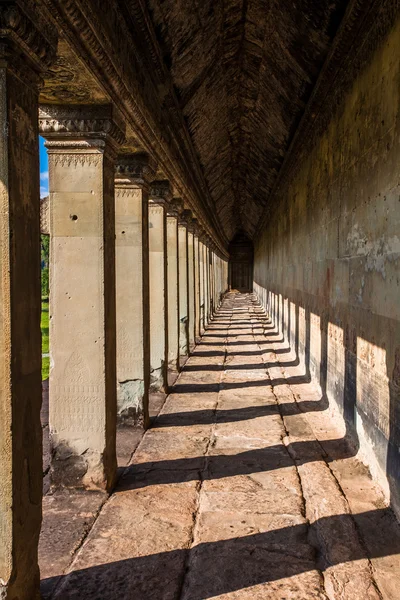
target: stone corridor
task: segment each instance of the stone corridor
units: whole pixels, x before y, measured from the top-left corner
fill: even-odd
[[[252,599],[300,600],[323,599],[340,600],[398,599],[400,586],[400,527],[347,435],[340,419],[318,387],[309,380],[308,367],[282,339],[280,332],[261,309],[253,294],[229,293],[187,362],[151,429],[147,431],[109,499],[105,502],[87,536],[79,546],[64,577],[45,578],[48,565],[41,564],[42,584],[53,591],[46,598],[57,600],[82,599],[155,600]]]

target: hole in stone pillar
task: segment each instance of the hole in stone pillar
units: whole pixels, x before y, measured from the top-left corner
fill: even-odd
[[[122,231],[122,234],[125,234],[125,231]]]
[[[70,215],[71,220],[75,221],[78,220],[78,216],[74,214],[75,215]]]

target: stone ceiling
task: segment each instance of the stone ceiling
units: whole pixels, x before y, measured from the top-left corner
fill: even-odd
[[[165,63],[169,69],[176,94],[221,224],[228,240],[241,230],[253,237],[284,158],[345,11],[348,0],[146,0]]]

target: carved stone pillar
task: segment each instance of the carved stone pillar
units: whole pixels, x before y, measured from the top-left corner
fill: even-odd
[[[194,265],[194,300],[195,316],[194,329],[195,343],[200,336],[200,269],[199,246],[199,226],[196,220],[193,233],[194,233],[193,243]]]
[[[13,599],[30,600],[39,598],[39,575],[37,551],[41,523],[42,477],[42,434],[40,411],[42,398],[41,379],[41,343],[40,322],[41,302],[40,279],[40,229],[38,125],[37,118],[40,72],[49,65],[55,56],[57,41],[55,32],[41,21],[39,12],[29,14],[15,2],[9,1],[1,4],[0,15],[0,208],[0,416],[0,597],[5,600]]]
[[[162,391],[167,391],[168,387],[168,300],[167,259],[167,224],[166,209],[167,203],[171,198],[168,181],[161,181],[152,183],[150,194],[149,213],[149,259],[150,281],[150,390],[155,392]]]
[[[212,319],[215,313],[215,257],[213,249],[213,245],[210,249],[210,319]]]
[[[207,237],[205,237],[203,248],[203,254],[204,260],[203,264],[204,276],[204,327],[206,328],[209,322],[209,265],[208,263],[209,259],[207,241]]]
[[[180,325],[179,340],[179,349],[180,357],[186,357],[189,355],[188,306],[188,235],[187,225],[191,215],[190,211],[185,210],[179,218],[178,227],[179,259],[179,321]]]
[[[202,335],[204,331],[204,324],[205,326],[204,317],[205,300],[204,295],[205,291],[204,270],[204,245],[200,238],[199,241],[199,304],[200,302],[199,310],[200,312],[199,317],[199,321],[200,335]]]
[[[195,292],[194,269],[194,226],[191,218],[188,227],[188,329],[189,351],[192,351],[195,345]]]
[[[148,399],[150,372],[150,351],[149,272],[148,196],[150,182],[154,175],[155,166],[148,156],[139,154],[119,156],[116,162],[115,187],[116,224],[116,276],[117,350],[117,409],[119,426],[131,427],[137,425],[147,427],[149,422]]]
[[[205,312],[205,317],[206,325],[210,324],[211,316],[211,293],[212,295],[210,272],[211,274],[210,265],[210,260],[211,256],[210,255],[209,240],[207,239],[205,247],[205,279],[206,283]]]
[[[178,265],[179,261],[178,230],[178,219],[183,209],[183,203],[179,199],[175,199],[168,204],[167,213],[167,263],[168,295],[168,365],[171,370],[179,370],[179,333],[180,329],[179,322],[179,272]]]
[[[60,107],[49,105],[40,107],[39,116],[41,134],[46,138],[49,160],[50,222],[51,245],[50,286],[50,323],[51,353],[49,421],[52,451],[51,477],[53,486],[81,487],[88,489],[110,489],[114,483],[116,471],[115,435],[116,431],[116,401],[115,240],[114,183],[114,160],[117,147],[124,139],[124,126],[116,118],[110,106]]]

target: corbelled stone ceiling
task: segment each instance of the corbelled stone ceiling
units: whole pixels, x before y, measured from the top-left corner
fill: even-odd
[[[347,5],[346,0],[146,0],[165,62],[170,71],[175,91],[212,198],[218,218],[228,239],[232,239],[237,231],[243,230],[252,238],[292,138],[331,46]]]

